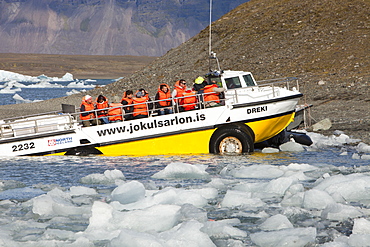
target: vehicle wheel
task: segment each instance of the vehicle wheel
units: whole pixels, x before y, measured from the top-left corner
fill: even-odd
[[[233,127],[229,126],[231,127],[226,127],[216,130],[211,138],[210,143],[210,152],[213,153],[250,153],[254,151],[254,145],[251,136],[242,129],[238,127]]]

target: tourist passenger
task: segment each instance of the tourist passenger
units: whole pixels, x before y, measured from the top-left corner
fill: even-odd
[[[222,105],[220,103],[220,92],[221,94],[224,90],[223,88],[219,88],[217,84],[213,81],[212,82],[204,87],[204,102],[206,107],[218,106]]]
[[[122,110],[123,106],[121,103],[111,103],[108,112],[108,116],[109,122],[113,123],[116,122],[122,122],[123,120],[124,111]]]
[[[196,78],[193,85],[194,92],[195,90],[197,94],[202,94],[204,91],[205,86],[208,84],[206,80],[202,77],[200,76]]]
[[[194,110],[196,108],[197,104],[197,99],[196,94],[191,88],[187,88],[183,95],[184,97],[181,102],[181,106],[183,107],[184,111]]]
[[[135,119],[144,118],[148,117],[148,100],[149,98],[144,91],[146,90],[141,89],[143,90],[138,90],[138,91],[133,99],[133,118]]]
[[[180,106],[178,101],[180,100],[179,98],[183,97],[183,95],[186,89],[186,81],[183,79],[179,79],[181,80],[176,81],[173,92],[172,93],[172,98],[174,99],[174,103],[177,105],[178,109],[176,108],[174,109],[181,111],[183,111],[183,108]]]
[[[108,108],[109,107],[108,100],[105,96],[101,95],[99,95],[96,100],[96,109],[104,109],[104,110],[97,111],[97,114],[98,118],[101,122],[102,123],[106,124],[109,123],[107,116],[108,111],[109,110],[105,108]]]
[[[80,106],[80,118],[82,121],[83,126],[86,127],[93,125],[97,125],[98,124],[95,113],[95,105],[93,104],[92,97],[89,95],[87,95],[82,98],[82,102]]]
[[[126,121],[129,120],[133,119],[133,105],[132,107],[133,99],[133,92],[132,90],[128,90],[126,91],[125,91],[121,100],[121,104],[125,107],[123,108],[125,112],[125,113],[124,117]]]
[[[170,89],[168,85],[164,83],[161,83],[158,88],[158,90],[155,96],[155,105],[157,110],[158,108],[158,114],[160,115],[171,114],[173,113],[172,108],[172,101],[171,96]]]

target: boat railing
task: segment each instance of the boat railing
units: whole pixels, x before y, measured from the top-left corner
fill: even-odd
[[[287,77],[283,78],[269,79],[257,81],[258,88],[263,88],[267,86],[271,86],[274,98],[276,95],[277,89],[278,91],[280,87],[277,87],[277,85],[285,85],[285,87],[289,90],[293,87],[292,84],[299,92],[299,81],[297,77]]]
[[[203,94],[198,94],[187,96],[167,99],[161,100],[150,100],[146,102],[135,104],[115,106],[102,109],[96,109],[88,112],[93,112],[95,117],[91,119],[87,120],[79,120],[80,122],[93,120],[92,122],[97,125],[109,123],[118,122],[148,117],[155,117],[161,115],[159,112],[162,109],[167,108],[171,110],[169,114],[176,114],[188,111],[195,110],[224,105],[226,99],[220,98],[219,102],[213,101],[204,101],[204,95],[209,94],[207,93]],[[195,97],[197,102],[187,103],[182,103],[186,98],[190,98]],[[158,107],[159,103],[168,101],[170,100],[171,102],[170,106]],[[73,114],[75,118],[79,118],[81,113],[79,110]],[[145,107],[139,107],[143,110],[131,110],[136,106],[145,105]],[[112,109],[116,109],[119,108],[121,109],[115,113],[113,113]],[[100,112],[106,112],[106,114],[97,114]]]
[[[298,78],[294,77],[288,77],[284,78],[272,79],[267,80],[257,81],[257,85],[240,88],[231,89],[227,90],[227,94],[233,98],[234,103],[245,103],[245,97],[242,102],[240,102],[241,98],[247,96],[251,100],[253,100],[264,96],[269,97],[276,97],[280,96],[280,90],[285,87],[288,91],[292,88],[299,90]],[[261,94],[255,94],[256,91]],[[262,94],[265,93],[265,95]]]
[[[1,120],[0,127],[0,138],[9,138],[22,136],[26,135],[58,131],[68,130],[72,129],[76,121],[71,114],[64,114],[59,111],[52,111],[54,112],[49,112],[35,115],[31,115],[14,118],[10,118]]]

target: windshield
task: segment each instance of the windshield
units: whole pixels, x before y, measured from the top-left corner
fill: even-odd
[[[243,77],[247,86],[255,86],[254,80],[253,80],[251,75],[249,74],[245,75],[243,75]]]
[[[227,88],[228,89],[240,88],[242,87],[239,77],[234,77],[230,78],[226,78],[225,80]]]

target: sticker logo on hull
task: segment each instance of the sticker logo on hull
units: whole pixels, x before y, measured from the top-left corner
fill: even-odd
[[[72,141],[72,137],[66,137],[62,138],[54,139],[49,139],[48,142],[48,146],[54,146],[62,144],[71,143]]]

